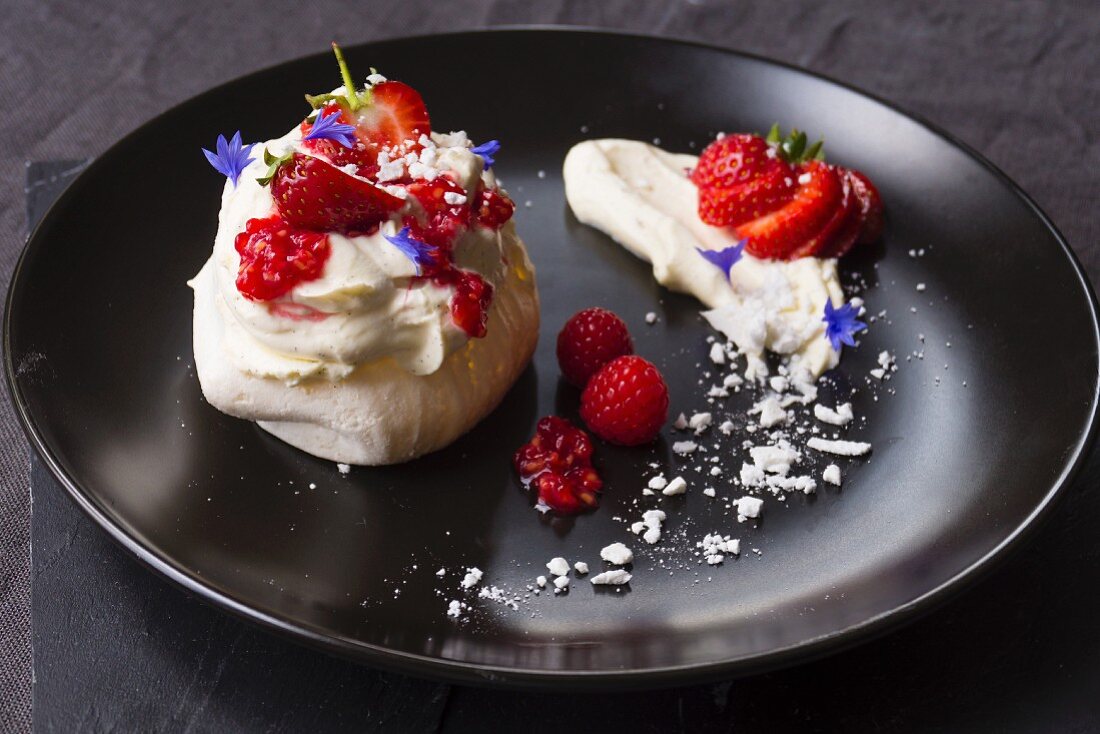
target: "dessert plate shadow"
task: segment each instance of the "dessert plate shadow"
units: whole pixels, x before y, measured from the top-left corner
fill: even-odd
[[[466,129],[475,140],[501,139],[497,170],[517,204],[517,224],[537,268],[545,328],[533,363],[493,415],[447,450],[405,465],[340,471],[206,405],[192,369],[191,292],[185,284],[210,254],[222,184],[198,150],[239,127],[250,141],[279,136],[305,112],[300,94],[336,82],[328,51],[256,73],[204,93],[145,124],[96,160],[62,196],[32,236],[14,273],[4,326],[7,382],[32,444],[82,509],[144,563],[211,603],[307,643],[380,666],[458,681],[549,687],[661,685],[746,673],[823,654],[882,632],[962,588],[1025,535],[1073,476],[1094,433],[1099,367],[1095,296],[1065,241],[1036,205],[996,168],[943,132],[884,102],[839,83],[772,61],[695,44],[597,32],[538,29],[455,34],[380,42],[346,51],[354,68],[377,67],[421,90],[437,130]],[[701,479],[686,495],[656,502],[668,513],[665,541],[648,548],[621,521],[639,519],[643,471],[651,461],[679,474],[697,464],[671,455],[672,433],[647,450],[597,447],[607,490],[600,510],[559,525],[536,513],[511,472],[510,458],[542,414],[575,412],[576,392],[558,382],[553,335],[568,316],[585,305],[610,307],[629,323],[639,353],[659,364],[670,384],[673,412],[707,409],[700,378],[708,347],[698,302],[657,287],[646,265],[572,218],[564,201],[559,167],[569,146],[592,136],[657,140],[668,150],[696,152],[719,130],[766,130],[775,120],[825,137],[829,158],[864,171],[879,185],[889,215],[884,247],[845,260],[844,283],[861,282],[874,323],[857,350],[847,350],[832,382],[855,386],[855,414],[867,418],[850,433],[875,445],[871,459],[846,464],[844,488],[768,504],[760,526],[739,525],[722,500],[735,498],[739,456],[725,455],[715,501],[703,496]],[[602,593],[580,578],[562,595],[523,596],[548,559],[560,555],[600,568],[599,548],[620,539],[636,548],[632,586]],[[715,568],[698,565],[693,542],[714,531],[742,538],[743,554]],[[488,582],[521,597],[518,612],[457,588],[466,566],[479,566]],[[866,383],[881,349],[896,354],[900,370],[883,386]],[[451,599],[467,601],[474,609],[459,623],[444,614]],[[730,400],[731,411],[744,411],[749,395]],[[463,65],[440,69],[440,58],[464,59]]]

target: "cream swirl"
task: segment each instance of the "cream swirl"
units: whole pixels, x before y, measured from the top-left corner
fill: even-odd
[[[642,142],[614,139],[584,141],[568,151],[563,172],[568,203],[579,221],[597,227],[639,257],[651,262],[656,280],[672,290],[689,293],[713,309],[703,314],[747,355],[747,376],[762,377],[768,373],[763,353],[768,350],[791,357],[792,366],[800,366],[816,377],[838,363],[838,355],[824,337],[823,308],[829,298],[837,307],[844,302],[834,259],[802,258],[790,262],[758,259],[746,253],[730,271],[729,277],[698,254],[697,249],[720,250],[735,243],[727,230],[707,225],[697,215],[697,189],[685,173],[696,165],[696,156],[672,154]]]
[[[415,278],[415,266],[384,236],[396,234],[402,216],[419,206],[413,197],[373,234],[349,237],[334,233],[328,234],[330,253],[320,278],[300,283],[277,300],[258,302],[244,297],[235,285],[240,260],[233,243],[249,219],[271,216],[277,210],[269,187],[257,183],[267,168],[259,156],[242,173],[236,186],[227,181],[222,196],[218,230],[211,260],[219,310],[226,325],[225,356],[242,373],[294,383],[309,377],[341,379],[359,365],[388,357],[412,375],[428,375],[438,370],[447,357],[470,339],[453,321],[449,308],[455,287]],[[463,132],[422,138],[420,153],[386,162],[391,170],[396,167],[431,177],[445,171],[460,187],[472,193],[481,182],[488,188],[497,185],[491,171],[485,171],[481,157],[472,152]],[[454,244],[455,266],[476,272],[495,288],[504,280],[507,251],[530,267],[512,222],[497,231],[477,226],[463,232]],[[278,155],[290,151],[306,152],[297,127],[284,136],[256,147]],[[404,189],[382,185],[404,199]]]

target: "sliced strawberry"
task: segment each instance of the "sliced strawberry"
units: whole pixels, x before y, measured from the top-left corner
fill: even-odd
[[[726,187],[711,186],[699,189],[698,214],[705,223],[715,226],[738,226],[776,210],[792,198],[795,191],[793,172],[776,169],[736,186]]]
[[[841,254],[851,248],[862,226],[860,203],[854,193],[846,170],[836,166],[836,171],[841,183],[842,197],[833,214],[821,229],[792,254],[791,258],[808,257],[834,257],[839,255],[829,254],[835,252]]]
[[[804,184],[800,181],[792,199],[779,209],[736,228],[737,237],[749,240],[745,249],[755,257],[769,259],[789,259],[826,225],[834,215],[843,198],[843,190],[840,179],[834,167],[816,160],[810,160],[797,171],[798,179],[808,176]]]
[[[335,141],[325,139],[304,141],[303,145],[312,154],[327,160],[334,166],[343,167],[349,164],[353,164],[357,167],[355,174],[364,178],[373,178],[377,175],[379,168],[377,161],[379,149],[377,145],[361,141],[357,141],[353,147],[348,148]]]
[[[312,154],[325,159],[339,168],[352,163],[357,166],[356,175],[366,178],[372,178],[377,174],[378,168],[377,160],[380,147],[375,143],[358,138],[350,148],[332,139],[322,138],[302,141],[303,147]],[[334,114],[338,115],[338,123],[354,124],[355,118],[346,110],[334,101],[322,107],[318,114],[327,116]],[[312,123],[304,120],[299,127],[303,137],[310,132]]]
[[[841,224],[837,227],[829,241],[824,242],[820,251],[814,255],[821,258],[835,258],[843,256],[855,245],[863,227],[864,221],[858,202],[853,195],[852,200],[853,204],[847,216]]]
[[[367,142],[390,147],[399,146],[406,141],[416,141],[421,134],[427,135],[432,132],[427,110],[419,93],[411,87],[401,82],[385,80],[371,88],[371,102],[357,110],[360,137]]]
[[[720,187],[731,187],[746,183],[756,177],[777,172],[790,175],[791,167],[777,157],[774,151],[762,137],[744,133],[724,136],[704,148],[690,178],[699,188]]]
[[[295,152],[288,162],[278,168],[271,183],[271,190],[279,211],[287,223],[294,227],[321,232],[336,231],[346,233],[369,231],[403,206],[404,202],[370,183],[346,174],[322,159]]]
[[[869,243],[875,241],[881,236],[883,228],[883,207],[881,198],[877,189],[867,176],[858,171],[848,169],[847,173],[853,191],[860,204],[863,223],[858,239],[859,243]]]

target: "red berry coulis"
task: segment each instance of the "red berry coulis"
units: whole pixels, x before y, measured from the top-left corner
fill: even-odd
[[[279,215],[248,220],[245,230],[235,237],[235,248],[241,258],[236,283],[238,290],[249,299],[257,301],[270,301],[285,294],[298,284],[319,278],[330,252],[327,235],[321,233],[291,228]]]
[[[498,230],[513,216],[514,203],[498,189],[486,189],[479,183],[476,192],[465,192],[446,172],[429,181],[407,178],[387,183],[403,187],[419,205],[403,218],[402,225],[409,227],[411,236],[434,247],[432,260],[421,264],[421,273],[415,280],[429,280],[441,286],[454,287],[450,313],[455,324],[473,338],[485,337],[488,311],[493,298],[493,287],[476,273],[454,267],[453,246],[464,231],[476,226]],[[330,250],[326,232],[291,227],[279,214],[266,218],[249,220],[244,231],[236,237],[235,246],[241,257],[237,286],[242,294],[254,301],[270,301],[286,294],[296,285],[320,277]],[[359,138],[351,149],[329,139],[304,141],[303,145],[311,154],[338,166],[356,164],[358,176],[372,179],[377,175],[379,144]],[[317,315],[279,308],[272,303],[272,313],[296,320],[315,319]],[[345,111],[332,112],[326,109],[326,114],[340,114],[340,122],[354,124]],[[459,196],[470,197],[471,201],[461,204],[450,203]],[[303,121],[301,128],[303,134],[308,132],[310,124]]]
[[[553,415],[539,419],[535,436],[515,453],[513,462],[522,482],[537,489],[539,500],[553,510],[565,514],[576,514],[598,506],[598,496],[603,483],[591,462],[593,450],[591,440],[586,432],[574,426],[567,420]]]
[[[478,199],[478,207],[476,213],[476,221],[481,226],[496,230],[503,226],[513,215],[515,207],[512,200],[498,190],[481,188]]]

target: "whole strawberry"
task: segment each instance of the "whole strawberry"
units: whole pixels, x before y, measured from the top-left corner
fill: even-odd
[[[599,437],[612,443],[631,446],[647,443],[655,439],[667,419],[669,400],[667,385],[658,369],[645,359],[634,355],[617,357],[598,371],[590,380],[581,397],[580,414],[587,427]]]
[[[579,311],[565,323],[557,338],[557,357],[562,374],[570,382],[579,387],[584,387],[595,373],[606,364],[617,357],[633,353],[633,343],[626,325],[617,315],[605,309],[594,307]]]

